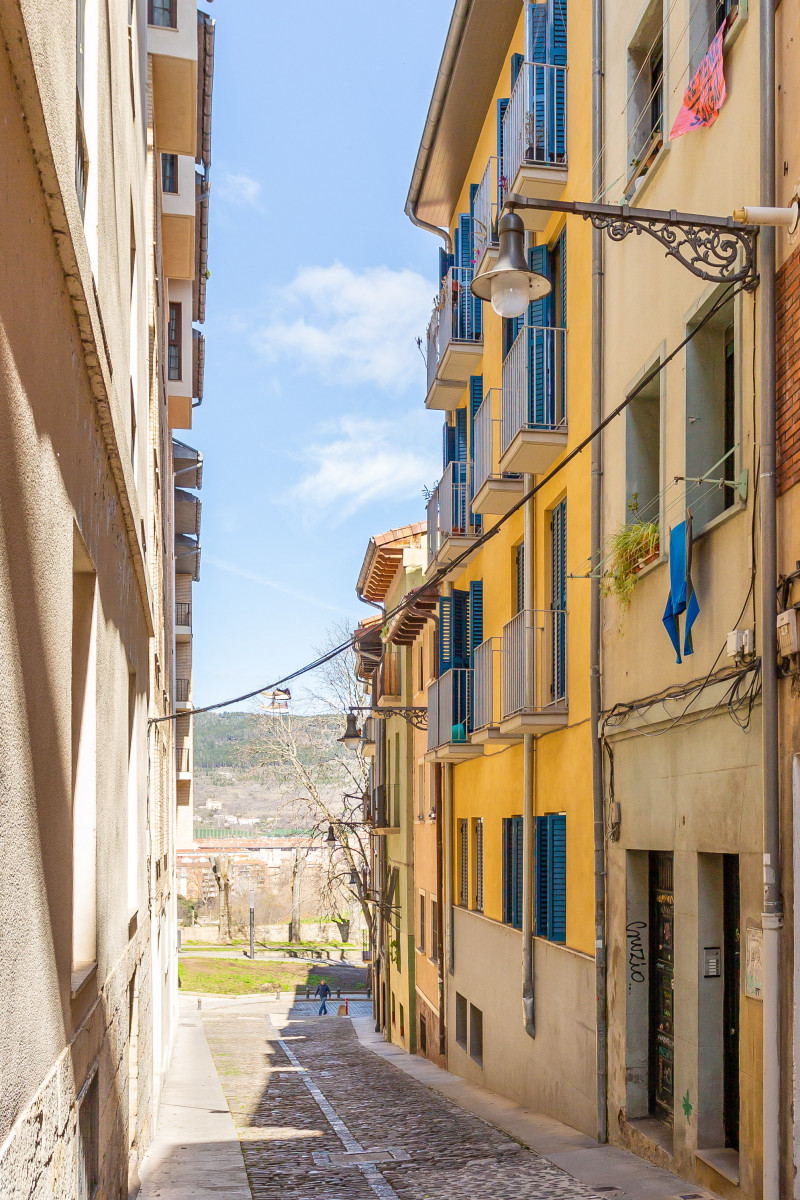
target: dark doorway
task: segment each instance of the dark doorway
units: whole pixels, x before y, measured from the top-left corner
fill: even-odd
[[[723,1094],[723,1122],[726,1148],[739,1150],[739,1116],[740,1108],[739,1085],[740,933],[740,888],[738,855],[723,855],[723,950],[724,960],[723,1027],[724,1079]]]
[[[651,1115],[672,1127],[674,1104],[674,1035],[673,1012],[674,934],[673,854],[669,853],[650,852],[650,941],[649,1084],[649,1106]]]

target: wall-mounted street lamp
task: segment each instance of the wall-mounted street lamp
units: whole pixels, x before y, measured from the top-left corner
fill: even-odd
[[[356,710],[352,709],[346,714],[346,728],[344,734],[337,740],[345,745],[346,748],[354,751],[358,749],[362,739],[362,735],[357,725]]]
[[[346,726],[344,734],[337,740],[352,750],[357,750],[362,740],[362,732],[358,729],[356,713],[365,712],[376,718],[384,718],[392,716],[400,716],[416,728],[422,730],[427,728],[427,708],[419,706],[395,706],[375,708],[370,706],[354,706],[346,713]]]
[[[490,301],[493,309],[500,316],[506,318],[516,318],[524,313],[529,303],[543,297],[551,291],[551,282],[544,276],[531,271],[526,260],[524,248],[524,225],[522,219],[511,210],[502,216],[498,224],[499,244],[498,258],[494,267],[473,280],[471,287],[472,293],[481,300]]]

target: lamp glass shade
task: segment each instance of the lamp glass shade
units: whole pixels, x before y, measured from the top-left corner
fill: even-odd
[[[530,282],[528,273],[506,271],[492,279],[491,287],[491,303],[493,310],[502,318],[515,318],[523,315],[529,303],[530,291]]]

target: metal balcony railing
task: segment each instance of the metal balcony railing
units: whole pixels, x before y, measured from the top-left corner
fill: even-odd
[[[488,639],[476,648],[474,656],[474,695],[472,728],[478,730],[498,725],[501,719],[502,673],[502,638],[495,637]]]
[[[455,668],[444,672],[428,689],[428,749],[432,750],[451,744],[467,743],[472,726],[472,702],[473,672],[471,668]]]
[[[188,702],[190,697],[190,679],[186,678],[176,678],[176,698],[177,702],[182,703]]]
[[[494,388],[487,393],[475,416],[474,429],[474,494],[476,494],[490,478],[503,478],[516,479],[519,475],[510,475],[501,471],[500,462],[502,435],[502,389]]]
[[[427,378],[429,390],[436,377],[439,365],[448,347],[451,342],[478,343],[482,342],[482,318],[481,303],[470,291],[473,275],[473,267],[452,267],[446,275],[428,327],[427,336]]]
[[[176,625],[181,626],[191,627],[191,603],[187,602],[176,602],[175,609],[175,619]]]
[[[563,610],[522,610],[503,629],[503,667],[502,690],[504,719],[520,713],[535,713],[556,707],[565,708],[567,701],[566,681],[567,631],[567,613]]]
[[[476,537],[476,519],[471,507],[472,492],[471,488],[472,464],[457,462],[450,462],[427,504],[427,527],[428,567],[432,564],[447,539],[455,537]]]
[[[505,453],[518,432],[524,430],[548,432],[566,428],[566,330],[561,328],[532,326],[526,325],[520,331],[503,363],[502,372],[502,390],[501,453]]]
[[[488,247],[498,247],[499,243],[497,226],[502,199],[500,187],[501,165],[497,157],[493,156],[489,160],[475,195],[473,205],[473,267],[477,268],[484,253]]]
[[[189,747],[176,748],[176,769],[178,773],[186,773],[191,770],[190,761],[190,751]]]
[[[507,189],[512,188],[520,167],[531,166],[566,166],[567,67],[549,64],[526,62],[522,65],[503,119],[503,153],[502,180]]]

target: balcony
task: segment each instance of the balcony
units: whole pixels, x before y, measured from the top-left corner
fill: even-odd
[[[471,743],[481,745],[488,743],[505,746],[518,742],[523,734],[503,734],[501,730],[502,716],[502,691],[503,639],[496,637],[487,639],[476,649],[474,659],[474,695],[472,729],[470,735]]]
[[[451,462],[427,503],[427,541],[428,553],[427,574],[431,574],[454,560],[474,545],[478,535],[475,518],[472,510],[470,490],[471,467],[468,463]],[[454,577],[463,569],[470,558],[466,558],[457,567]]]
[[[192,636],[191,617],[191,603],[178,601],[175,606],[175,638],[177,642],[185,642],[190,641]]]
[[[190,692],[191,688],[191,682],[189,678],[176,678],[176,709],[187,709],[191,708]]]
[[[473,205],[473,268],[476,276],[489,269],[497,257],[499,247],[498,226],[501,192],[501,165],[498,157],[490,157],[475,195]]]
[[[500,457],[502,430],[502,389],[491,389],[485,397],[475,416],[474,431],[474,495],[472,501],[472,512],[489,515],[505,515],[523,493],[523,479],[520,473],[503,473],[500,469]]]
[[[428,746],[427,761],[460,762],[483,754],[483,747],[472,743],[469,739],[472,722],[472,670],[467,668],[457,668],[447,671],[430,684],[428,691]]]
[[[567,182],[566,124],[567,70],[565,66],[526,62],[521,67],[503,119],[503,153],[502,180],[506,193],[518,194],[527,198],[555,200],[561,197]],[[529,229],[544,230],[551,216],[548,211],[517,210]]]
[[[503,363],[502,374],[503,396],[499,466],[502,473],[544,474],[566,447],[568,434],[566,406],[566,329],[524,325]]]
[[[428,389],[425,403],[427,408],[450,411],[457,408],[471,375],[479,371],[483,347],[481,302],[471,295],[470,287],[473,277],[472,267],[453,267],[447,272],[427,330],[427,377]]]
[[[153,90],[158,150],[195,157],[197,148],[198,102],[198,39],[197,30],[198,16],[194,0],[172,0],[168,3],[149,3],[147,49],[152,58]]]
[[[502,663],[502,720],[499,728],[503,735],[526,733],[541,734],[565,727],[568,721],[567,684],[567,613],[562,610],[522,610],[504,627]]]
[[[400,665],[396,654],[384,651],[378,670],[378,678],[377,701],[378,707],[385,706],[398,706],[401,702]]]
[[[191,753],[189,747],[180,747],[176,749],[176,776],[178,781],[190,781],[192,777],[191,762]]]
[[[376,749],[376,718],[368,717],[363,722],[362,732],[361,751],[362,756],[366,758],[374,758]]]

